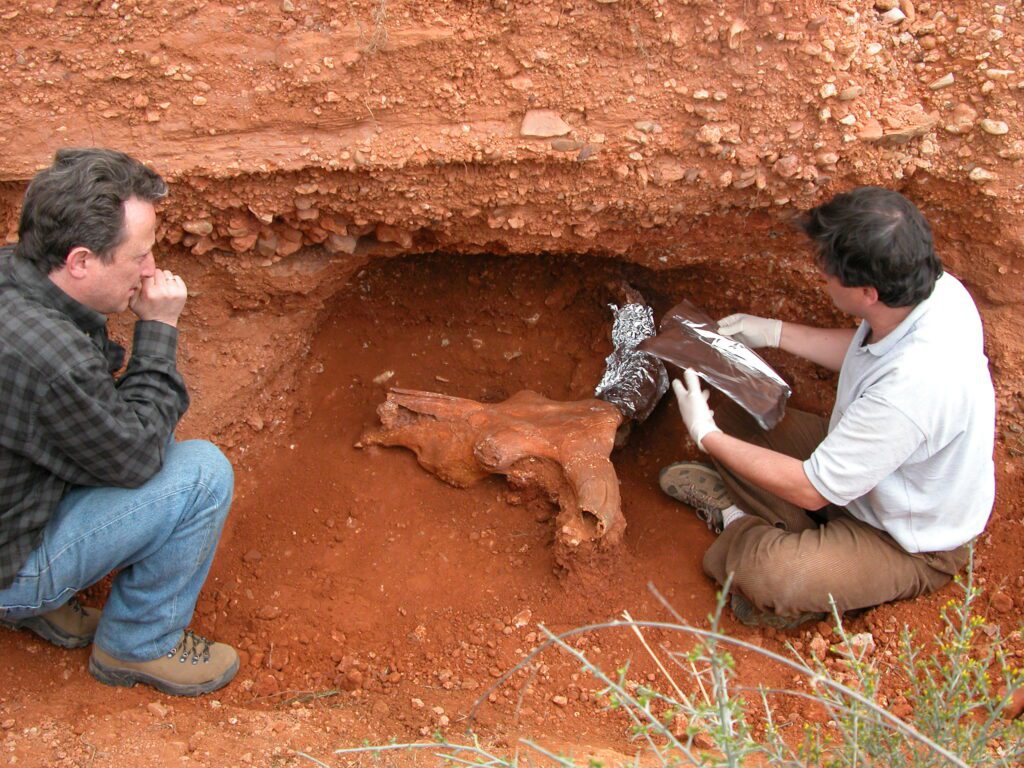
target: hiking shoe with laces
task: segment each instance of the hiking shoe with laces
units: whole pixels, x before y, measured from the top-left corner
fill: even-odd
[[[714,533],[721,533],[724,527],[722,511],[733,504],[722,478],[713,468],[699,462],[678,462],[663,468],[659,475],[659,485],[667,495],[694,508],[697,515]]]
[[[0,621],[0,625],[15,629],[25,629],[58,646],[69,649],[80,648],[89,645],[92,641],[101,616],[101,610],[84,607],[74,596],[69,602],[50,612],[14,621]]]
[[[730,607],[736,619],[746,626],[757,627],[768,627],[783,630],[794,629],[806,623],[822,621],[827,618],[827,614],[810,612],[801,614],[793,617],[779,615],[760,610],[741,594],[733,592],[730,599]]]
[[[176,646],[163,656],[150,661],[140,662],[124,661],[114,658],[99,647],[94,645],[88,668],[93,677],[106,685],[132,687],[137,683],[147,684],[168,695],[185,696],[197,696],[220,689],[232,680],[239,667],[239,657],[234,648],[227,644],[210,641],[186,629]]]

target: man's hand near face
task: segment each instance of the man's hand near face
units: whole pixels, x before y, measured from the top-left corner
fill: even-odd
[[[182,278],[167,270],[157,269],[152,277],[143,277],[139,288],[130,301],[130,309],[142,320],[159,321],[175,327],[187,299],[187,288]]]

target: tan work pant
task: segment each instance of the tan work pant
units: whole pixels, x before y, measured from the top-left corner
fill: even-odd
[[[969,554],[968,544],[948,552],[910,554],[903,550],[890,535],[849,515],[846,510],[831,505],[814,513],[816,521],[808,512],[745,481],[715,461],[735,504],[749,515],[729,525],[704,555],[704,571],[721,585],[733,573],[732,588],[741,592],[759,609],[790,617],[806,612],[830,612],[830,595],[840,612],[870,607],[889,601],[914,597],[941,588],[966,564]],[[774,429],[765,433],[748,414],[723,397],[714,403],[716,423],[728,434],[805,461],[827,434],[827,420],[792,408]]]

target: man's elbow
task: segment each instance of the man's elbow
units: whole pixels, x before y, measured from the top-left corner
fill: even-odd
[[[808,482],[806,487],[801,489],[801,499],[799,503],[802,508],[809,511],[817,511],[831,503],[824,497]]]
[[[135,460],[112,463],[105,467],[102,480],[111,486],[131,489],[140,487],[151,479],[160,469],[162,465],[162,457],[154,456],[153,458],[143,461]]]

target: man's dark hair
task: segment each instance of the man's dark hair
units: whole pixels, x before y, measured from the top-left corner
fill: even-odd
[[[944,269],[934,251],[931,227],[915,205],[900,193],[876,187],[859,187],[810,210],[798,222],[817,247],[819,263],[825,273],[838,278],[841,284],[848,287],[872,286],[877,290],[880,301],[891,307],[913,306],[928,298]]]
[[[124,153],[111,149],[59,149],[52,165],[38,173],[30,183],[25,195],[19,225],[19,241],[16,247],[16,254],[33,263],[46,274],[59,269],[65,264],[68,253],[75,247],[83,246],[94,252],[106,263],[112,260],[114,251],[124,238],[124,201],[133,197],[152,203],[167,195],[167,185],[156,172]]]

